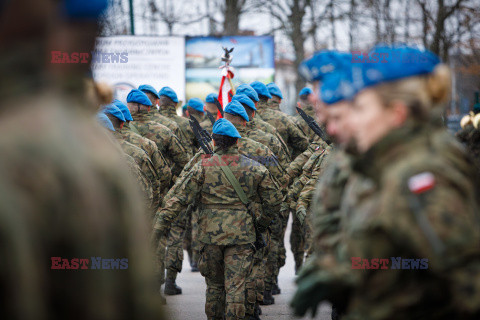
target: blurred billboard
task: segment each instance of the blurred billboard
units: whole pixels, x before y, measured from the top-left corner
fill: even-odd
[[[115,97],[125,102],[128,92],[142,84],[149,84],[158,90],[164,86],[169,86],[176,91],[179,100],[184,100],[185,94],[185,42],[184,37],[162,37],[140,36],[114,36],[110,37],[97,37],[95,50],[92,54],[92,71],[95,81],[103,81],[113,86]]]
[[[222,47],[230,48],[234,47],[234,51],[230,54],[234,57],[231,64],[235,69],[235,75],[233,79],[233,84],[236,87],[243,83],[249,83],[257,80],[266,83],[272,82],[274,79],[275,68],[274,61],[274,38],[271,36],[226,36],[222,37],[187,37],[185,42],[186,60],[186,100],[195,97],[205,99],[206,95],[213,92],[218,93],[221,77],[221,70],[218,68],[225,63],[221,62],[221,57],[224,52]]]

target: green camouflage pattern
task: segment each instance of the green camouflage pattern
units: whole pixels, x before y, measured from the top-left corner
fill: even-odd
[[[163,125],[170,129],[183,143],[184,139],[186,143],[187,142],[185,136],[178,125],[175,121],[165,116],[161,115],[157,108],[153,107],[148,113],[148,115],[152,121],[154,121]]]
[[[153,191],[150,183],[148,179],[133,158],[127,154],[124,154],[125,161],[128,167],[131,174],[135,179],[137,183],[138,188],[142,191],[142,195],[144,200],[145,208],[148,208],[152,204],[153,198]]]
[[[158,295],[153,284],[152,256],[148,245],[149,224],[141,193],[123,155],[111,143],[91,112],[82,103],[81,95],[71,97],[72,87],[68,93],[52,87],[42,77],[41,86],[31,86],[35,81],[31,72],[22,79],[28,79],[30,85],[13,82],[16,86],[31,88],[28,94],[7,96],[7,86],[2,87],[2,116],[0,120],[0,231],[1,238],[0,255],[4,263],[0,263],[0,284],[3,296],[0,311],[0,319],[62,319],[69,315],[76,319],[164,319]],[[128,259],[128,269],[93,272],[87,270],[51,270],[51,257],[89,259],[93,257]],[[31,46],[39,46],[34,41]]]
[[[200,206],[199,225],[199,241],[205,244],[228,245],[251,243],[255,241],[253,222],[237,195],[235,191],[224,175],[222,170],[215,165],[214,158],[203,157],[200,162],[194,165],[190,171],[178,180],[166,196],[164,207],[159,211],[155,228],[163,230],[178,216],[181,210],[185,208],[190,204],[196,201]],[[269,225],[279,208],[282,197],[281,193],[275,185],[268,170],[263,166],[241,155],[238,151],[238,147],[234,146],[226,150],[217,150],[220,156],[225,156],[223,160],[231,169],[244,189],[248,198],[261,202],[263,210],[258,222]],[[249,164],[245,167],[241,164]]]
[[[246,287],[246,282],[252,270],[254,251],[252,244],[231,245],[227,246],[211,244],[206,244],[201,248],[198,266],[201,273],[205,278],[207,286],[205,308],[205,312],[208,320],[241,320],[245,319],[246,311],[245,307]]]
[[[280,111],[274,110],[270,107],[266,101],[259,101],[257,105],[257,113],[260,115],[261,119],[267,122],[277,129],[283,140],[289,147],[290,155],[294,158],[300,154],[308,148],[309,141],[307,137],[300,130],[290,118],[290,117]]]
[[[148,180],[153,196],[148,207],[151,214],[149,218],[153,220],[153,217],[160,205],[159,203],[160,199],[160,187],[159,178],[153,164],[148,156],[145,151],[134,145],[122,139],[120,135],[116,132],[113,133],[120,145],[124,152],[132,157],[135,161],[139,167],[142,172]]]
[[[310,142],[316,141],[321,138],[319,138],[315,133],[308,125],[304,119],[297,113],[291,118],[295,124],[307,138],[308,138]],[[313,106],[309,104],[305,104],[300,108],[308,115],[316,119],[315,112]]]
[[[193,132],[190,126],[188,119],[177,115],[176,110],[174,106],[160,106],[158,111],[160,115],[164,116],[176,122],[182,132],[184,139],[182,139],[182,143],[184,140],[186,144],[185,147],[190,154],[195,154],[199,147],[199,145]]]
[[[160,152],[156,144],[152,141],[132,131],[129,124],[125,123],[123,128],[116,131],[126,141],[135,145],[145,151],[151,160],[159,178],[160,186],[160,193],[162,197],[166,194],[170,186],[172,178],[172,174],[167,161],[164,156]]]
[[[158,149],[165,157],[169,161],[169,165],[174,176],[178,176],[185,165],[189,160],[191,155],[189,153],[182,145],[178,137],[174,135],[172,131],[165,126],[151,120],[150,119],[147,111],[140,111],[133,115],[134,119],[134,125],[141,135],[153,141],[157,145]]]
[[[349,179],[341,207],[341,242],[334,248],[333,255],[325,256],[319,262],[319,268],[316,272],[326,295],[320,296],[333,302],[347,304],[345,319],[472,319],[477,318],[480,307],[480,250],[478,245],[480,238],[479,218],[478,179],[472,166],[462,147],[445,130],[409,121],[402,128],[392,131],[363,155],[355,159],[353,165],[355,178]],[[394,257],[428,259],[428,268],[423,270],[401,269],[378,270],[374,269],[360,270],[352,269],[352,257],[387,259]],[[411,186],[414,179],[425,173],[429,174],[428,187],[421,190]],[[328,289],[335,287],[334,292]]]
[[[247,124],[260,130],[266,133],[268,133],[272,135],[278,139],[282,148],[284,153],[288,155],[288,161],[290,161],[291,155],[290,150],[288,146],[279,133],[276,128],[267,122],[262,119],[258,114],[256,114],[254,119],[250,120]]]

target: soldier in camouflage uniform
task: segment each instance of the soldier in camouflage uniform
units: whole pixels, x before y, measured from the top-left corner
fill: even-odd
[[[141,135],[155,142],[159,150],[167,159],[171,167],[172,174],[177,177],[183,167],[189,160],[189,155],[187,151],[182,145],[178,137],[174,135],[172,131],[165,126],[151,120],[148,115],[151,103],[147,96],[141,91],[134,88],[127,97],[127,103],[131,114],[135,122],[134,126]]]
[[[199,265],[200,271],[206,279],[207,287],[205,311],[208,319],[245,319],[245,284],[252,267],[254,250],[252,243],[256,240],[252,219],[234,188],[218,165],[219,158],[214,157],[204,158],[176,183],[172,190],[167,196],[165,206],[159,213],[154,229],[157,235],[164,234],[171,223],[183,208],[196,201],[201,204],[199,227],[199,241],[203,243]],[[263,212],[257,220],[260,230],[265,231],[274,216],[281,201],[281,197],[267,169],[263,166],[239,154],[236,142],[240,136],[232,124],[224,119],[218,119],[213,129],[215,152],[233,173],[250,201],[261,203]]]
[[[257,106],[257,112],[263,120],[275,127],[285,143],[288,145],[291,157],[293,159],[307,149],[309,142],[307,138],[298,128],[287,115],[268,106],[268,100],[272,98],[272,97],[266,85],[256,80],[249,85],[257,92],[259,99]]]
[[[291,157],[291,153],[287,145],[275,127],[262,119],[258,114],[256,110],[259,100],[258,94],[251,86],[246,84],[241,84],[236,90],[236,95],[244,95],[248,97],[254,105],[253,110],[255,110],[255,119],[252,118],[249,123],[249,125],[258,129],[266,133],[268,133],[276,137],[280,143],[284,153],[288,155],[288,163]]]
[[[176,122],[181,130],[185,140],[182,140],[182,142],[186,143],[185,148],[189,153],[194,154],[198,151],[199,146],[194,135],[192,130],[189,124],[189,120],[183,117],[177,115],[176,110],[176,104],[178,103],[178,99],[176,93],[169,87],[163,87],[158,94],[160,98],[158,102],[159,106],[159,113],[164,116]],[[187,110],[188,113],[188,107]]]
[[[160,189],[159,176],[151,160],[143,150],[136,146],[124,140],[117,130],[123,127],[125,120],[123,114],[113,103],[104,107],[103,112],[109,117],[114,129],[113,134],[123,151],[134,159],[138,166],[149,182],[149,186],[152,190],[153,197],[148,205],[150,214],[149,219],[152,220],[159,206]]]
[[[90,64],[51,64],[49,59],[44,59],[46,51],[61,50],[65,52],[92,52],[97,29],[96,18],[102,14],[107,2],[98,1],[85,20],[85,13],[74,6],[62,11],[62,16],[57,15],[59,2],[21,0],[2,4],[0,18],[4,25],[0,37],[0,50],[1,64],[0,111],[0,199],[0,257],[0,289],[3,298],[0,303],[0,318],[5,319],[120,319],[163,319],[159,298],[151,286],[152,272],[151,257],[145,236],[149,233],[142,198],[134,178],[130,174],[124,158],[110,142],[101,126],[94,121],[94,113],[99,104],[91,105],[85,98],[83,77]],[[55,270],[52,258],[59,257],[69,260],[58,264],[63,267],[75,267],[72,258],[86,258],[93,257],[128,259],[128,269],[93,272],[89,270]],[[28,95],[20,94],[28,87]]]
[[[254,262],[251,276],[246,285],[247,291],[247,314],[252,317],[258,316],[260,309],[259,304],[273,304],[274,302],[271,291],[274,284],[274,271],[277,267],[278,255],[278,243],[271,239],[265,248],[256,252],[254,258]],[[279,165],[274,154],[265,146],[244,136],[240,140],[238,144],[239,149],[242,154],[265,165],[270,172],[279,189],[282,191],[279,186],[285,185],[284,179],[285,173]],[[224,108],[224,117],[232,123],[240,134],[245,133],[245,127],[249,119],[244,107],[238,101],[234,100]],[[276,230],[281,229],[282,225],[281,219],[277,214],[274,218],[271,225],[271,230]],[[264,236],[268,240],[271,236],[267,232]],[[261,207],[259,207],[257,212],[261,213]]]
[[[147,84],[143,84],[145,85],[140,85],[138,89],[146,94],[152,104],[152,107],[148,114],[150,119],[163,125],[170,129],[183,143],[186,143],[186,138],[183,133],[180,129],[176,122],[164,116],[159,113],[157,105],[158,105],[159,97],[157,92],[153,86]]]
[[[166,160],[163,155],[159,152],[158,148],[154,142],[133,131],[129,124],[133,119],[127,106],[118,100],[114,100],[113,103],[123,114],[126,120],[122,128],[115,129],[116,131],[124,140],[133,144],[145,151],[152,162],[154,167],[156,170],[159,177],[160,187],[160,198],[163,199],[163,197],[169,189],[172,177],[171,171]]]
[[[450,88],[449,71],[432,53],[405,46],[373,48],[372,53],[387,53],[387,57],[403,55],[418,56],[421,62],[406,64],[389,59],[380,67],[373,64],[361,66],[362,85],[351,113],[351,121],[359,155],[353,162],[355,180],[349,180],[341,212],[341,228],[342,240],[334,254],[314,262],[317,267],[305,269],[299,281],[299,290],[293,302],[298,315],[315,308],[320,299],[346,302],[346,319],[404,319],[408,318],[455,319],[477,319],[480,315],[480,250],[478,244],[480,237],[478,214],[479,200],[475,193],[478,183],[474,168],[463,150],[444,129],[432,124],[429,119],[448,98]]]

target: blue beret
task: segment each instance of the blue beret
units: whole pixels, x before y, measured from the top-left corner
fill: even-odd
[[[249,85],[247,84],[241,84],[236,90],[236,94],[243,94],[255,102],[258,102],[259,100],[257,92]]]
[[[138,86],[138,89],[146,93],[148,93],[147,92],[152,94],[157,98],[159,98],[159,96],[157,92],[153,86],[146,84]]]
[[[254,110],[257,110],[254,103],[247,95],[243,94],[239,94],[237,90],[237,94],[236,94],[232,97],[232,101],[237,101],[246,106]]]
[[[312,94],[313,93],[312,89],[308,88],[309,87],[305,87],[299,92],[299,96]]]
[[[187,106],[188,106],[200,112],[205,113],[204,110],[204,104],[202,100],[198,98],[193,98],[188,101]]]
[[[133,102],[134,103],[139,103],[143,105],[150,106],[152,105],[151,101],[145,93],[137,89],[132,89],[128,95],[127,96],[127,103]]]
[[[104,113],[113,115],[115,117],[120,120],[120,121],[125,122],[125,118],[123,114],[117,106],[116,108],[116,105],[112,103],[113,104],[106,105],[103,110]]]
[[[209,93],[211,94],[208,94],[205,101],[208,103],[215,103],[216,100],[218,103],[218,95],[214,93]]]
[[[158,96],[165,96],[171,99],[173,102],[178,103],[178,99],[176,94],[174,90],[167,86],[166,86],[159,90]]]
[[[243,107],[241,103],[236,100],[233,100],[229,103],[228,103],[224,110],[224,112],[237,116],[240,116],[248,122],[250,120],[249,119],[244,107]]]
[[[415,47],[403,45],[385,46],[387,45],[378,45],[369,52],[369,59],[373,62],[365,62],[357,64],[353,63],[352,74],[353,80],[357,89],[361,89],[381,83],[408,77],[431,73],[440,62],[439,58],[431,52],[426,50],[421,50]]]
[[[219,118],[214,124],[212,129],[212,133],[231,137],[236,138],[241,138],[240,134],[239,133],[233,124],[229,121],[223,118]]]
[[[112,123],[108,117],[102,112],[101,111],[96,114],[96,118],[99,123],[104,127],[110,130],[111,131],[115,131],[115,130]]]
[[[108,6],[108,0],[64,0],[62,10],[66,17],[70,18],[79,19],[88,19],[95,20],[104,13]]]
[[[344,69],[338,69],[336,72],[325,77],[322,83],[320,90],[320,99],[325,103],[329,105],[345,100],[352,100],[354,96],[357,92],[356,88],[353,83],[351,76],[351,69],[347,67]]]
[[[260,97],[260,95],[268,98],[272,98],[270,93],[268,89],[264,83],[257,81],[255,81],[250,84],[250,85],[257,93]]]
[[[352,61],[352,54],[335,51],[320,51],[313,56],[309,59],[303,61],[300,65],[298,69],[300,75],[306,80],[310,82],[317,81],[321,81],[326,75],[331,73],[337,70],[343,63]]]
[[[115,99],[112,103],[121,111],[126,121],[133,121],[133,119],[130,112],[128,108],[124,103],[117,99]]]
[[[282,99],[283,99],[283,96],[280,89],[276,84],[272,82],[272,83],[267,84],[267,87],[269,92],[272,96],[274,95]]]

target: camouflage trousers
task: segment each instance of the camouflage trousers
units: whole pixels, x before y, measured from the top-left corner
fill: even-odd
[[[192,213],[187,216],[187,227],[183,245],[184,250],[186,250],[188,254],[190,259],[190,263],[194,262],[198,262],[199,257],[200,245],[198,242],[198,212],[197,207],[189,206],[188,210]]]
[[[283,232],[283,222],[281,217],[276,217],[272,222],[271,227],[271,243],[266,261],[265,289],[265,290],[270,291],[275,283],[276,284],[279,271],[280,267],[279,266],[280,258],[279,256],[281,252],[281,246],[284,245],[283,240],[284,233]]]
[[[154,254],[154,272],[155,276],[158,286],[158,288],[165,283],[165,258],[167,238],[166,236],[162,236],[159,240],[159,242],[156,247]]]
[[[293,253],[296,265],[302,265],[305,253],[305,239],[302,225],[301,224],[296,215],[292,211],[292,228],[290,236],[291,251]]]
[[[281,233],[276,229],[272,230],[273,235],[274,239],[277,239],[279,244],[278,247],[278,258],[277,267],[275,272],[275,276],[278,277],[279,272],[280,268],[284,266],[286,261],[286,253],[285,244],[284,240],[290,212],[289,210],[287,211],[281,211],[280,213],[281,229]]]
[[[259,302],[263,301],[263,296],[265,289],[266,263],[266,257],[268,256],[271,245],[271,239],[270,234],[268,231],[262,234],[267,245],[264,249],[258,250],[254,253],[252,271],[246,283],[246,314],[250,316],[254,315],[255,304]]]
[[[172,280],[176,280],[177,273],[181,273],[184,256],[183,255],[183,239],[184,241],[187,225],[187,214],[189,209],[182,211],[172,224],[168,234],[166,255],[165,260],[165,267],[167,271],[167,278]]]
[[[303,229],[304,231],[304,238],[305,248],[304,246],[305,254],[305,259],[309,258],[312,254],[314,249],[313,248],[313,228],[311,216],[309,213],[305,219],[305,224]]]
[[[200,252],[200,258],[198,264],[200,272],[205,278],[207,286],[205,310],[208,320],[239,320],[245,318],[246,279],[248,279],[252,271],[254,251],[253,245],[249,244],[244,244],[240,245],[223,246],[213,245],[204,245]]]

